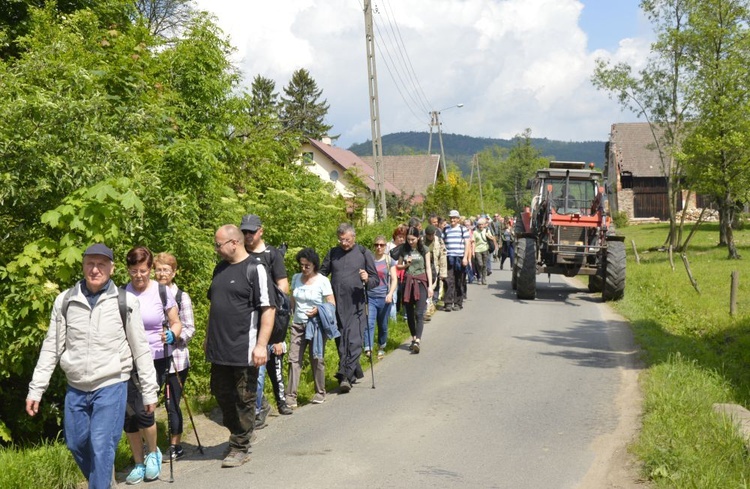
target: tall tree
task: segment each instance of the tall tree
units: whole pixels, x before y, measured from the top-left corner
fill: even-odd
[[[511,149],[507,158],[500,167],[500,176],[501,182],[500,187],[505,196],[505,206],[519,213],[530,204],[531,198],[530,191],[526,188],[528,180],[533,177],[537,169],[547,166],[549,159],[542,156],[541,152],[533,145],[531,138],[531,130],[527,128],[522,134],[516,136],[514,145]]]
[[[284,89],[281,105],[281,119],[285,129],[289,132],[297,134],[303,139],[307,138],[320,139],[328,134],[332,127],[324,122],[329,108],[326,100],[320,100],[323,90],[318,88],[317,84],[306,69],[300,69],[294,72],[290,81]]]
[[[178,35],[187,28],[193,17],[194,12],[192,4],[192,0],[135,0],[135,7],[138,13],[143,17],[149,30],[152,35],[168,38],[174,37]]]
[[[651,53],[645,68],[635,75],[630,65],[622,63],[612,66],[608,60],[598,59],[592,81],[596,87],[609,92],[617,98],[620,104],[646,120],[650,126],[655,150],[658,154],[662,173],[666,183],[668,198],[670,230],[666,241],[679,249],[676,211],[677,199],[681,197],[681,189],[684,171],[675,155],[684,136],[686,121],[690,116],[693,100],[690,88],[692,77],[687,39],[688,15],[695,0],[641,0],[641,8],[654,26],[658,40],[651,46]]]
[[[713,197],[718,206],[720,219],[720,244],[727,245],[729,259],[739,258],[732,228],[734,215],[750,195],[750,76],[746,68],[750,62],[750,6],[748,0],[704,0],[694,5],[690,18],[690,52],[695,70],[694,88],[697,116],[692,133],[685,142],[684,149],[691,186]]]

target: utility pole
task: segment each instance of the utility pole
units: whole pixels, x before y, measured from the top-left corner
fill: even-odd
[[[380,220],[387,218],[384,171],[382,159],[382,142],[380,125],[375,50],[372,13],[371,0],[364,0],[364,7],[368,76],[368,85],[369,89],[371,124],[373,155],[376,190],[376,207],[379,200],[380,210]]]
[[[447,172],[447,164],[445,156],[442,135],[441,123],[439,117],[441,111],[450,109],[455,107],[460,108],[465,104],[461,103],[438,110],[430,112],[431,119],[430,124],[430,129],[428,145],[428,157],[431,153],[433,127],[438,127],[438,135],[441,152],[441,165],[444,181],[447,182],[448,175]]]
[[[472,159],[470,179],[469,188],[471,188],[473,181],[474,170],[476,166],[476,169],[478,178],[478,182],[480,199],[480,203],[482,214],[484,214],[485,210],[483,200],[483,191],[482,187],[480,167],[478,157],[475,153]]]

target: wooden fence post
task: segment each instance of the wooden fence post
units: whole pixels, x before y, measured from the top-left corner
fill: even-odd
[[[737,294],[739,283],[739,272],[735,270],[731,272],[731,278],[730,301],[730,315],[734,316],[736,314],[737,304]]]
[[[687,256],[683,253],[681,256],[683,262],[687,272],[690,281],[697,293],[701,293],[698,285],[697,282],[692,275]]]
[[[675,267],[673,259],[673,247],[670,243],[668,250],[669,261],[673,272],[674,270],[675,272]]]
[[[640,258],[637,251],[636,245],[634,240],[631,240],[633,251],[636,261],[637,264],[640,264]]]

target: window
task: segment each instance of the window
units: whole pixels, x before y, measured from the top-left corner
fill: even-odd
[[[311,152],[306,152],[302,153],[302,164],[305,166],[312,166],[314,163],[313,153]]]
[[[339,173],[337,170],[333,170],[329,173],[329,177],[331,181],[336,182],[339,178]]]

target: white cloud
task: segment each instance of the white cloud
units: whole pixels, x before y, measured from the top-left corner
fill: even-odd
[[[377,62],[382,133],[428,130],[428,111],[465,103],[464,108],[447,111],[441,116],[443,131],[485,137],[511,137],[530,127],[536,137],[569,140],[605,140],[612,122],[635,119],[631,114],[622,114],[618,105],[589,83],[596,57],[605,57],[640,64],[648,51],[648,43],[642,39],[622,39],[616,52],[587,51],[587,35],[578,25],[583,4],[577,0],[425,0],[382,0],[372,3],[377,8],[376,19]],[[297,68],[308,68],[330,105],[327,123],[334,124],[333,133],[341,134],[340,145],[362,142],[370,138],[368,94],[363,13],[361,3],[348,0],[278,0],[271,2],[232,0],[198,0],[199,7],[215,12],[223,29],[230,34],[248,84],[257,73],[276,80],[279,93]],[[406,52],[427,101],[414,93],[415,82],[407,79],[398,55]],[[388,75],[398,62],[401,77]],[[392,39],[403,41],[406,51],[398,49]]]

